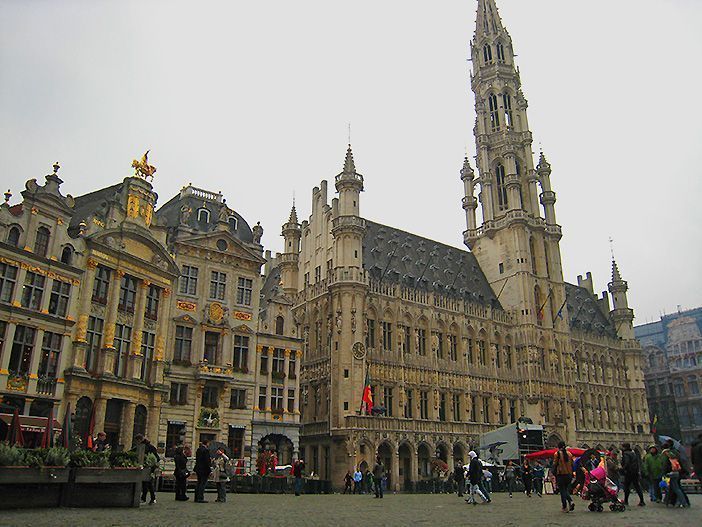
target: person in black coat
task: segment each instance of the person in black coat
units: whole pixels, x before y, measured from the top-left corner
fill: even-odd
[[[211,470],[211,455],[208,446],[209,441],[203,438],[196,452],[196,461],[194,469],[197,476],[197,484],[195,490],[195,503],[206,503],[204,496],[205,489]]]
[[[631,448],[630,443],[622,443],[622,450],[621,467],[624,478],[624,501],[625,505],[629,505],[628,501],[632,486],[639,497],[639,506],[645,506],[642,489],[640,484],[641,478],[640,474],[641,470],[641,462],[637,455]]]
[[[145,457],[149,454],[153,454],[155,456],[157,464],[160,460],[156,447],[153,446],[147,438],[140,434],[137,434],[135,438],[136,442],[135,446],[131,450],[137,453],[139,463],[143,465]],[[149,506],[155,504],[156,500],[154,482],[157,465],[149,467],[151,471],[147,480],[142,481],[141,503],[146,503],[147,492],[150,496]]]
[[[174,458],[175,468],[174,472],[175,482],[175,501],[186,501],[190,498],[186,495],[187,489],[187,479],[190,473],[187,468],[187,462],[188,458],[191,453],[188,444],[183,447],[178,447],[174,454]]]
[[[454,467],[453,478],[458,487],[457,492],[458,497],[462,497],[464,492],[465,486],[465,473],[463,465],[460,461],[457,461]]]

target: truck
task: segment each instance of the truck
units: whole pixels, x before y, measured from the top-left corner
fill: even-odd
[[[481,458],[492,463],[502,465],[510,460],[519,463],[524,455],[544,449],[544,431],[542,425],[536,424],[529,418],[521,417],[515,422],[485,433],[480,436],[480,444]]]

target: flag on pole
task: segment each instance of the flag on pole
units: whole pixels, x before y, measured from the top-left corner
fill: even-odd
[[[372,389],[370,383],[370,379],[369,370],[367,369],[362,399],[362,406],[365,405],[365,410],[366,414],[370,414],[373,407],[373,402]]]
[[[71,420],[70,403],[68,403],[65,413],[62,428],[63,448],[70,448],[70,443],[72,434],[71,425]]]
[[[657,432],[657,428],[658,416],[656,415],[655,414],[652,422],[651,431],[652,434],[656,434]]]
[[[563,302],[557,313],[552,322],[553,324],[557,318],[563,319],[563,315],[562,313],[565,306],[567,302],[567,297],[565,298]]]

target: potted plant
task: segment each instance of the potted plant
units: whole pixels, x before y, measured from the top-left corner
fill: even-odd
[[[61,503],[62,485],[69,481],[69,470],[66,466],[69,460],[68,450],[60,447],[28,450],[2,443],[0,447],[0,494],[2,498],[0,502],[0,509],[23,508],[56,507]]]

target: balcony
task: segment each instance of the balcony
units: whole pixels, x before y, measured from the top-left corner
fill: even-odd
[[[197,365],[196,374],[196,378],[200,379],[219,380],[228,380],[234,377],[234,369],[231,365],[221,366],[211,365],[206,362],[202,362]]]
[[[356,283],[364,285],[368,285],[368,279],[364,269],[357,267],[339,267],[332,270],[328,273],[328,284],[347,283]]]
[[[431,420],[405,419],[390,417],[355,415],[345,417],[346,428],[387,432],[413,432],[429,434],[480,434],[496,428],[501,425],[497,424],[454,422]]]
[[[334,236],[341,232],[355,232],[359,234],[364,234],[366,227],[366,220],[360,217],[349,215],[344,215],[333,218],[331,231]]]
[[[50,377],[42,376],[37,378],[36,393],[42,395],[54,396],[55,395],[57,379],[54,377]]]

